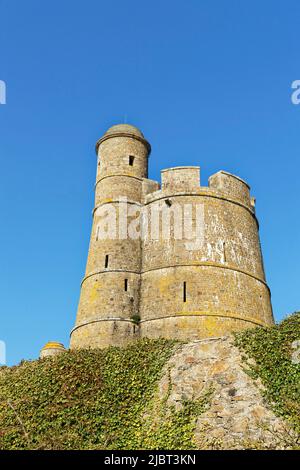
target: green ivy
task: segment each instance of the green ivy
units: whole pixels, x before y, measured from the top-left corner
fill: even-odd
[[[197,417],[203,413],[209,405],[212,391],[210,390],[197,400],[186,400],[182,402],[178,410],[174,405],[170,406],[167,405],[167,399],[160,402],[154,401],[149,417],[145,421],[144,431],[138,448],[162,450],[160,449],[175,450],[197,449],[197,446],[194,437],[196,422]]]
[[[193,436],[196,416],[204,409],[204,403],[188,402],[183,404],[180,410],[168,408],[166,402],[157,400],[157,386],[164,366],[179,345],[176,341],[161,340],[142,340],[123,348],[111,347],[104,350],[89,350],[69,351],[57,357],[22,363],[18,366],[0,369],[0,449],[139,449],[143,448],[160,449],[188,449],[194,447]]]
[[[299,435],[300,431],[300,364],[293,363],[292,359],[292,355],[295,351],[292,346],[293,341],[300,340],[300,313],[298,312],[284,319],[281,323],[270,328],[257,328],[240,332],[235,335],[235,343],[245,354],[245,363],[247,366],[247,371],[254,379],[260,379],[265,388],[265,396],[276,414],[288,420]]]
[[[196,419],[209,405],[211,391],[196,401],[184,401],[179,408],[168,404],[169,392],[163,399],[158,397],[157,390],[163,367],[178,347],[178,341],[161,340],[142,340],[123,348],[110,347],[104,350],[84,350],[68,352],[56,357],[31,362],[25,361],[18,366],[0,368],[0,449],[184,449],[195,449],[194,434]],[[235,343],[244,353],[245,365],[249,374],[256,379],[260,379],[265,387],[265,395],[276,413],[289,421],[296,431],[300,433],[300,364],[292,363],[292,343],[300,338],[300,313],[296,313],[274,327],[253,329],[235,334]]]

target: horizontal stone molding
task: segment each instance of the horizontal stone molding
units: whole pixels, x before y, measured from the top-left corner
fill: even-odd
[[[142,182],[145,178],[136,176],[131,174],[125,173],[119,174],[119,173],[117,174],[109,174],[105,175],[97,180],[94,186],[96,188],[99,183],[103,180],[107,178],[116,177],[125,177],[132,178],[138,180]]]
[[[164,266],[160,266],[152,268],[147,270],[137,271],[122,269],[116,269],[112,270],[106,269],[94,271],[85,276],[81,282],[81,287],[87,278],[100,274],[109,273],[130,273],[138,275],[148,274],[146,273],[154,271],[159,271],[165,269],[171,269],[183,267],[211,267],[216,268],[227,269],[233,271],[238,272],[247,276],[251,277],[261,283],[266,287],[268,291],[270,296],[271,296],[270,288],[265,280],[249,272],[236,267],[231,265],[224,265],[220,263],[210,262],[194,262],[196,263],[170,265]]]
[[[207,311],[193,311],[189,312],[188,311],[184,312],[177,312],[177,314],[160,317],[151,318],[151,319],[140,320],[139,324],[167,319],[171,318],[188,317],[212,317],[230,319],[247,322],[258,326],[267,327],[268,324],[259,320],[249,317],[245,317],[232,313],[227,314],[206,312]],[[73,332],[82,327],[86,326],[90,324],[102,322],[113,322],[117,321],[133,323],[133,320],[129,318],[111,317],[103,318],[97,317],[93,319],[82,323],[77,325],[71,330],[70,335],[71,336]]]
[[[129,319],[117,317],[97,318],[97,317],[93,319],[79,324],[77,325],[71,330],[70,335],[71,336],[74,331],[82,327],[86,326],[90,324],[101,322],[105,322],[112,321],[110,322],[120,321],[125,322],[134,323],[132,319],[128,318]]]
[[[81,287],[85,281],[89,278],[96,275],[100,274],[115,273],[129,273],[139,275],[141,274],[140,271],[136,271],[123,269],[102,269],[104,270],[100,270],[94,271],[90,273],[83,278],[81,282]]]
[[[145,270],[142,271],[142,275],[152,271],[158,271],[164,269],[171,269],[179,267],[213,267],[217,268],[226,269],[238,272],[253,278],[258,281],[264,284],[270,292],[269,286],[268,286],[266,281],[263,279],[249,272],[232,265],[225,265],[220,263],[212,262],[196,262],[192,263],[186,264],[185,263],[173,265],[163,266],[159,266]]]
[[[170,318],[187,317],[217,317],[242,321],[258,325],[259,326],[267,327],[268,324],[259,320],[249,317],[245,317],[232,313],[225,314],[219,313],[212,313],[204,311],[189,311],[191,312],[185,311],[187,312],[176,312],[176,314],[161,317],[157,317],[143,320],[140,321],[141,324],[147,322],[161,320]]]
[[[148,151],[148,155],[150,154],[151,150],[151,146],[149,142],[144,138],[138,135],[130,133],[124,132],[118,132],[114,133],[110,133],[106,134],[97,141],[96,143],[95,150],[97,155],[98,153],[98,149],[101,144],[105,141],[112,138],[121,138],[119,137],[131,138],[139,141],[143,143],[146,147]]]
[[[172,167],[166,168],[161,170],[161,173],[169,172],[170,171],[182,170],[187,169],[187,170],[191,169],[195,169],[200,170],[200,166],[175,166],[177,167]]]
[[[94,208],[92,212],[93,216],[95,212],[99,207],[100,207],[107,204],[127,204],[136,205],[139,207],[143,207],[143,204],[130,200],[126,200],[126,201],[119,199],[108,199],[106,200],[105,200],[96,206]]]
[[[259,223],[254,210],[252,206],[249,206],[237,199],[234,199],[222,194],[219,194],[203,187],[199,187],[199,191],[189,191],[174,193],[176,194],[170,193],[162,194],[161,190],[155,191],[146,195],[146,199],[143,205],[146,206],[151,204],[160,200],[168,199],[178,197],[190,196],[205,197],[209,197],[225,201],[239,206],[247,210],[255,220],[255,221],[259,229]],[[146,178],[143,178],[128,174],[110,174],[104,176],[96,181],[95,188],[103,179],[111,177],[124,177],[133,178],[138,180],[142,182]],[[151,196],[154,196],[151,200]]]
[[[259,223],[255,213],[250,205],[248,206],[240,201],[226,196],[227,195],[218,194],[200,187],[198,191],[179,192],[175,194],[171,193],[165,194],[158,194],[161,192],[157,191],[154,193],[159,197],[153,197],[153,199],[145,201],[144,204],[145,206],[151,204],[160,200],[168,199],[172,199],[176,197],[192,196],[203,197],[209,197],[222,200],[239,206],[245,209],[252,215],[256,222],[258,229],[259,227]],[[153,193],[151,193],[147,196],[150,198]]]

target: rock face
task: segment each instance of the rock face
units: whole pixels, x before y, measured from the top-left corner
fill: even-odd
[[[283,448],[282,436],[288,435],[287,425],[270,410],[262,395],[262,386],[258,381],[254,381],[245,371],[240,351],[233,344],[233,338],[229,336],[196,341],[182,345],[167,363],[164,375],[159,384],[159,395],[162,400],[169,393],[167,404],[179,408],[184,400],[197,400],[211,389],[210,403],[205,412],[198,417],[196,425],[195,436],[199,449],[206,448],[221,448],[225,449],[246,448]]]

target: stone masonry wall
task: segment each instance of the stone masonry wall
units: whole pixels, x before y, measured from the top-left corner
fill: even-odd
[[[190,340],[226,335],[233,331],[259,325],[271,325],[273,321],[270,293],[265,277],[258,231],[258,225],[248,183],[222,170],[209,178],[209,187],[200,186],[200,167],[178,167],[162,170],[162,185],[147,178],[150,146],[138,129],[128,125],[117,125],[109,129],[97,143],[98,155],[92,230],[85,275],[81,285],[81,291],[75,327],[71,334],[71,347],[104,347],[111,344],[122,345],[141,336],[154,338],[163,337]],[[198,234],[191,244],[184,226],[178,238],[178,215],[183,220],[188,206],[190,223],[195,229],[199,207],[202,214],[203,235],[201,244],[195,245],[200,239]],[[105,224],[103,214],[116,214],[116,234],[107,238],[99,236]],[[133,238],[129,233],[129,225],[139,220],[143,229],[148,228],[147,236]],[[158,210],[163,212],[157,236],[152,236],[152,229],[155,225],[151,214]],[[123,209],[128,213],[126,233],[120,236],[119,227]],[[167,227],[170,236],[165,236]]]
[[[141,251],[141,240],[128,237],[126,233],[120,236],[118,228],[120,215],[119,204],[127,211],[131,210],[136,211],[140,210],[144,181],[147,176],[149,145],[145,140],[140,132],[129,126],[113,126],[113,133],[110,129],[97,144],[98,159],[95,192],[95,208],[93,212],[93,222],[85,276],[82,282],[80,297],[75,326],[71,333],[71,348],[86,347],[106,347],[112,344],[117,345],[125,344],[136,337],[139,329],[133,321],[139,314],[140,289]],[[100,224],[106,214],[116,214],[115,235],[104,238],[99,236],[99,230],[103,228]],[[128,221],[136,218],[129,216]]]
[[[198,449],[211,449],[276,448],[280,449],[283,445],[283,436],[288,435],[289,431],[286,424],[272,412],[262,395],[262,384],[258,381],[254,381],[244,372],[244,366],[240,352],[233,344],[233,340],[231,336],[196,341],[181,345],[166,365],[159,386],[158,396],[161,400],[167,396],[167,405],[173,405],[179,410],[184,400],[196,400],[202,397],[209,391],[211,394],[206,411],[197,418],[195,437]]]
[[[150,237],[144,241],[142,253],[141,296],[140,310],[141,314],[141,335],[153,338],[161,336],[186,340],[226,334],[233,331],[259,325],[271,325],[273,320],[269,289],[266,283],[258,233],[258,224],[251,203],[248,185],[238,178],[221,171],[210,178],[210,188],[199,187],[199,169],[182,167],[162,171],[162,189],[146,196],[144,201],[146,216],[151,219],[150,214],[155,206],[162,206],[165,212],[164,219],[170,211],[172,237],[164,240],[161,231],[158,239]],[[176,240],[172,224],[176,211],[183,210],[186,205],[191,205],[194,220],[197,206],[203,206],[204,238],[200,248],[187,249],[187,238]]]

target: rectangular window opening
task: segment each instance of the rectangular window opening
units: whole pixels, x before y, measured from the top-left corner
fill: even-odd
[[[183,287],[183,302],[186,302],[186,283],[184,280]]]
[[[128,279],[125,279],[124,282],[124,289],[127,293],[128,289]]]
[[[132,166],[133,166],[134,160],[135,157],[130,155],[129,158],[129,165]]]
[[[105,258],[105,268],[108,268],[109,256],[110,255],[106,255]]]

